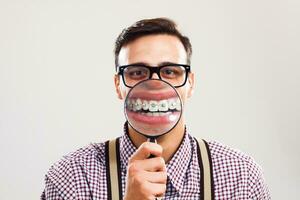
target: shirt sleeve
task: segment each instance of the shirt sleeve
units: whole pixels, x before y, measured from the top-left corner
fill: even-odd
[[[41,200],[63,200],[63,199],[59,194],[56,187],[55,186],[47,176],[45,179],[45,187],[44,191],[43,191],[41,196]]]
[[[252,160],[252,162],[249,167],[249,184],[250,188],[249,193],[249,199],[254,200],[270,200],[271,198],[269,190],[265,180],[264,177],[261,167]]]

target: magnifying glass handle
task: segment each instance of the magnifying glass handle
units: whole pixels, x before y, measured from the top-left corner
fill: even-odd
[[[148,142],[157,143],[157,142],[156,138],[152,137],[150,137],[149,139],[148,137]]]
[[[152,137],[151,136],[148,140],[148,141],[153,143],[157,143],[156,139]],[[155,156],[151,154],[149,157],[150,158],[154,158]]]

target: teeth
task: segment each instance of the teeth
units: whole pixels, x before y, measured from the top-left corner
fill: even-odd
[[[159,112],[153,112],[153,116],[155,117],[159,116]]]
[[[132,111],[140,111],[145,110],[143,111],[158,112],[165,112],[169,110],[175,110],[180,111],[181,109],[181,104],[180,99],[168,99],[157,101],[153,100],[147,101],[149,100],[144,100],[137,98],[139,99],[128,99],[126,103],[127,108]]]
[[[129,100],[127,101],[127,105],[129,109],[130,110],[134,110],[134,100]]]
[[[145,113],[146,116],[153,116],[153,113],[149,112]]]
[[[150,116],[153,117],[151,116],[155,117],[160,116],[164,116],[169,114],[172,112],[149,112],[147,113],[141,112],[142,115]]]
[[[136,108],[135,103],[136,101],[132,99],[131,102],[130,107],[132,111],[137,111]]]
[[[176,110],[180,111],[181,109],[181,103],[179,97],[176,101]]]
[[[150,102],[149,100],[149,110],[150,112],[154,112],[158,111],[158,102],[156,101],[151,100]]]
[[[164,116],[170,114],[172,112],[159,112],[159,116]]]
[[[174,110],[176,107],[176,103],[174,99],[169,99],[168,102],[168,108],[172,110]]]
[[[161,100],[160,102],[159,100],[158,106],[158,110],[161,111],[168,111],[168,101],[166,100]]]
[[[130,99],[127,99],[126,103],[126,107],[130,110],[130,106],[131,102]]]
[[[142,103],[141,99],[137,99],[134,104],[134,107],[136,111],[138,111],[142,109]]]
[[[143,110],[148,110],[149,108],[149,103],[145,100],[143,100],[142,105]]]

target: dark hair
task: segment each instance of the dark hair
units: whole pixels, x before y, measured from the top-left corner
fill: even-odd
[[[114,51],[115,57],[115,65],[117,69],[118,63],[118,58],[121,48],[126,45],[138,38],[142,37],[143,36],[157,34],[166,34],[176,36],[180,40],[184,47],[187,53],[187,63],[190,64],[191,57],[192,51],[192,47],[188,37],[185,36],[180,33],[175,22],[167,18],[155,18],[151,19],[145,19],[138,21],[129,27],[124,29],[118,37],[115,43],[115,47]]]

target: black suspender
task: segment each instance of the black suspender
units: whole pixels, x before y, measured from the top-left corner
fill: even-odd
[[[123,198],[122,192],[121,171],[120,153],[119,150],[119,138],[113,140],[105,142],[105,146],[106,166],[107,186],[108,200],[122,200]]]
[[[120,161],[119,142],[119,138],[112,140],[105,143],[106,168],[108,200],[122,200],[122,192],[121,171],[120,169],[121,165]],[[200,169],[200,189],[201,187],[200,196],[200,200],[214,200],[214,193],[213,186],[214,188],[213,179],[213,174],[211,156],[207,142],[205,140],[201,139],[198,140],[195,138],[197,142],[197,149],[198,161]]]

